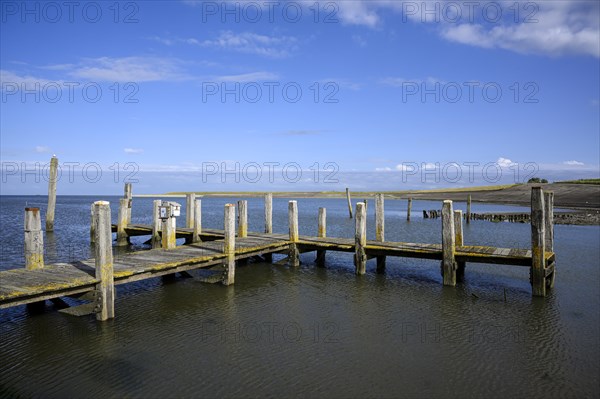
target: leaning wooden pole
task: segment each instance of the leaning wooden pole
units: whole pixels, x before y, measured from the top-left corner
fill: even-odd
[[[111,214],[109,202],[103,201],[98,201],[94,203],[94,220],[96,236],[95,241],[95,275],[99,282],[96,286],[99,296],[99,308],[96,316],[98,320],[104,321],[115,317],[114,306],[115,296],[113,270],[112,235],[111,226]]]
[[[358,275],[364,275],[366,272],[366,264],[367,258],[365,250],[366,242],[366,213],[364,203],[359,202],[356,206],[355,229],[355,252],[354,256],[355,272]]]
[[[248,223],[247,204],[247,200],[238,200],[238,237],[241,238],[247,237],[248,229]]]
[[[448,200],[443,201],[442,214],[442,254],[443,258],[442,263],[442,268],[443,284],[447,286],[456,286],[456,275],[455,248],[456,243],[455,238],[454,216],[452,206],[452,201]]]
[[[202,225],[201,206],[201,200],[196,199],[194,203],[194,215],[193,234],[193,238],[192,240],[194,243],[201,242]]]
[[[543,190],[539,187],[533,187],[531,194],[531,231],[532,253],[531,279],[532,291],[533,296],[546,296],[545,269],[545,219],[544,221],[545,208]]]
[[[326,208],[320,207],[318,211],[318,232],[317,236],[320,238],[325,238],[327,235],[326,230]],[[322,249],[318,249],[316,253],[316,263],[318,267],[324,267],[325,265],[326,250]]]
[[[467,202],[466,219],[466,223],[469,224],[470,224],[471,218],[471,195],[468,195]]]
[[[351,198],[349,190],[349,188],[346,188],[346,193],[348,208],[349,214],[349,218],[351,218],[353,217],[352,210]]]
[[[41,217],[39,208],[25,208],[24,231],[24,241],[25,265],[27,270],[33,270],[42,269],[44,266],[44,253],[43,232],[41,226]]]
[[[128,200],[127,215],[127,223],[129,224],[131,223],[132,211],[132,183],[125,183],[124,188],[124,198]]]
[[[196,197],[195,193],[190,193],[186,194],[186,227],[189,228],[193,228],[194,224],[194,219],[195,201]]]
[[[290,244],[289,249],[288,262],[290,266],[294,267],[298,267],[300,264],[299,250],[298,249],[297,243],[299,240],[298,217],[298,212],[297,201],[289,201],[288,208],[289,237]]]
[[[455,210],[454,213],[455,240],[455,246],[464,246],[463,229],[463,217],[462,210]],[[456,276],[457,281],[463,281],[464,277],[465,267],[465,262],[456,262],[457,265]]]
[[[125,230],[128,224],[127,217],[128,219],[128,208],[129,200],[125,198],[121,198],[119,205],[117,225],[117,239],[116,246],[127,246],[129,243],[129,238]]]
[[[411,217],[412,202],[412,198],[408,198],[407,211],[407,221],[410,221]]]
[[[376,240],[380,242],[385,242],[385,227],[384,204],[384,194],[380,193],[376,195],[375,202],[375,208],[376,230]],[[382,273],[385,269],[386,263],[386,256],[377,256],[377,271]]]
[[[554,192],[545,192],[545,252],[554,252]],[[547,278],[546,283],[546,288],[553,288],[555,280],[556,272],[556,261],[554,261],[552,265],[553,269],[550,274]]]
[[[151,241],[153,249],[161,247],[161,235],[160,233],[161,229],[160,208],[162,201],[160,200],[153,200],[153,217],[152,232],[152,236]]]
[[[227,285],[234,284],[235,280],[235,233],[236,235],[235,226],[235,204],[226,204],[224,208],[224,239],[223,252],[225,256],[223,263],[224,272],[223,270],[222,284]]]
[[[54,230],[55,213],[56,201],[56,197],[58,174],[58,160],[54,155],[50,162],[49,178],[48,183],[48,204],[46,214],[46,221],[45,223],[47,232],[50,232]]]

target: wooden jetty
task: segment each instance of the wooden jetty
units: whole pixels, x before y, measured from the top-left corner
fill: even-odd
[[[186,227],[176,228],[180,205],[172,202],[154,201],[152,225],[131,224],[131,187],[126,187],[124,199],[120,201],[118,224],[110,225],[110,204],[101,200],[92,204],[91,240],[94,244],[95,258],[75,262],[44,265],[42,234],[38,208],[25,208],[25,246],[26,268],[0,272],[0,309],[63,297],[80,297],[91,302],[62,311],[78,315],[94,313],[99,320],[114,318],[115,285],[196,269],[207,268],[217,272],[217,280],[225,285],[234,284],[236,262],[240,263],[250,258],[261,256],[268,261],[272,261],[272,254],[287,254],[287,263],[293,267],[300,265],[300,253],[317,251],[317,266],[324,266],[327,250],[354,253],[355,274],[365,275],[367,259],[377,258],[377,271],[382,272],[386,267],[385,258],[390,256],[440,260],[443,285],[453,286],[463,278],[465,263],[486,263],[529,267],[533,295],[544,297],[553,286],[555,273],[555,255],[553,251],[553,196],[538,187],[532,189],[531,215],[532,249],[501,248],[465,245],[462,226],[462,211],[452,211],[452,201],[444,201],[441,212],[442,218],[441,243],[418,243],[385,241],[384,195],[378,194],[375,202],[376,240],[366,240],[366,203],[357,202],[355,212],[355,236],[351,238],[328,237],[326,233],[326,208],[319,208],[317,237],[302,236],[298,235],[298,206],[296,201],[289,201],[288,214],[289,234],[272,234],[272,194],[265,195],[265,232],[248,232],[247,201],[224,205],[224,230],[201,228],[201,200],[188,196]],[[149,236],[153,249],[139,251],[113,257],[113,240],[112,233],[116,233],[116,245],[126,244],[131,236]],[[186,245],[176,246],[175,241],[179,237],[185,238]]]

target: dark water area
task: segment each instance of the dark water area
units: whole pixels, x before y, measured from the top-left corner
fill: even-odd
[[[442,287],[438,261],[388,257],[386,274],[376,274],[374,260],[368,262],[366,276],[355,277],[351,254],[328,252],[325,270],[314,267],[314,253],[303,254],[300,269],[254,262],[237,268],[235,286],[201,283],[198,278],[153,279],[117,287],[116,319],[100,324],[93,316],[75,317],[59,313],[50,301],[42,311],[23,306],[0,311],[0,397],[334,397],[597,397],[600,393],[600,226],[556,226],[554,231],[557,260],[556,286],[547,298],[532,298],[528,268],[497,265],[467,264],[465,282],[455,287]],[[90,258],[89,232],[90,204],[98,199],[110,200],[114,222],[117,212],[118,197],[58,196],[55,233],[45,233],[46,263]],[[406,201],[386,200],[386,240],[441,243],[441,220],[422,219],[420,210],[440,209],[440,201],[413,201],[412,222],[406,222]],[[23,207],[39,206],[45,214],[46,197],[0,197],[0,270],[23,267]],[[328,236],[353,237],[354,221],[348,218],[345,199],[298,199],[300,234],[317,235],[317,208],[327,207]],[[466,244],[530,248],[530,224],[475,221],[463,227]],[[223,205],[234,199],[206,198],[202,200],[204,228],[223,228]],[[132,223],[151,223],[152,198],[134,198]],[[249,231],[263,230],[263,199],[248,199]],[[274,198],[274,232],[287,233],[287,199]],[[529,211],[525,207],[473,204],[473,212]],[[368,238],[374,238],[374,201],[368,201]],[[145,237],[134,237],[131,250],[143,250]],[[465,203],[455,203],[455,209],[465,209]],[[177,224],[184,224],[184,211]],[[171,199],[183,204],[185,199]]]

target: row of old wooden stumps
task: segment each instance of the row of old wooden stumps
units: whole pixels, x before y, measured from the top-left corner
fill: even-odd
[[[479,220],[495,222],[505,222],[524,223],[530,221],[530,214],[526,213],[469,213],[471,214],[464,213],[464,220]],[[423,219],[436,219],[442,216],[442,210],[423,210]]]
[[[553,286],[555,272],[547,279],[545,252],[553,252],[553,192],[544,193],[540,187],[533,187],[531,198],[531,227],[532,255],[531,276],[532,292],[534,296],[545,296],[547,289]],[[100,301],[97,319],[104,320],[114,317],[114,291],[112,237],[110,204],[105,201],[97,201],[92,206],[92,240],[95,244],[94,253],[96,276],[100,281],[96,287]],[[451,200],[445,200],[442,209],[442,257],[441,268],[444,285],[453,286],[464,276],[464,262],[456,262],[456,246],[463,246],[462,210],[453,211]],[[26,268],[31,269],[43,268],[43,236],[38,208],[25,208],[25,248]],[[235,205],[226,203],[224,211],[224,242],[223,251],[226,256],[223,262],[223,285],[234,283],[235,263]],[[356,203],[354,264],[356,274],[361,275],[366,273],[366,202]],[[159,219],[156,207],[166,205],[160,201],[154,201],[154,223],[152,237],[153,247],[161,247],[166,250],[175,248],[175,218]],[[300,262],[297,201],[289,201],[288,213],[289,231],[289,244],[288,263],[292,266],[299,266]],[[192,242],[200,242],[201,224],[201,201],[195,199],[194,194],[188,194],[187,226],[193,228]],[[125,188],[126,197],[120,200],[117,245],[126,245],[128,239],[125,229],[131,217],[130,186]],[[377,194],[375,204],[376,240],[384,242],[384,194]],[[238,220],[237,237],[247,237],[247,201],[241,199],[238,203]],[[265,194],[265,233],[272,233],[272,194]],[[318,237],[326,237],[326,208],[319,208]],[[385,256],[377,256],[377,270],[385,269]],[[325,250],[319,250],[317,254],[317,265],[323,266]]]

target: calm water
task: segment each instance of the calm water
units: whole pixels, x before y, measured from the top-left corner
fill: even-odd
[[[314,253],[303,254],[300,269],[255,262],[236,270],[236,285],[229,287],[200,283],[197,278],[155,279],[117,287],[116,320],[98,324],[92,316],[78,318],[58,313],[50,302],[42,312],[20,307],[0,311],[0,397],[110,397],[119,396],[172,397],[209,396],[273,397],[599,397],[600,353],[600,228],[596,226],[555,226],[558,271],[555,290],[545,300],[531,297],[528,268],[467,264],[466,282],[454,288],[442,287],[438,261],[388,258],[386,274],[376,275],[374,261],[369,261],[366,276],[355,277],[351,254],[328,253],[326,270],[314,267]],[[55,233],[45,235],[47,263],[90,257],[89,234],[90,203],[98,199],[110,200],[115,220],[118,197],[58,197]],[[421,220],[420,209],[440,209],[440,202],[413,201],[413,221],[406,223],[406,201],[386,200],[386,239],[399,241],[440,242],[441,220]],[[0,197],[1,270],[23,267],[23,206],[45,206],[46,197]],[[316,235],[318,206],[328,207],[328,236],[352,237],[353,221],[348,219],[345,200],[299,199],[300,233]],[[464,232],[466,243],[527,248],[530,244],[530,225],[474,221]],[[222,229],[223,205],[232,199],[203,199],[203,226]],[[274,199],[274,231],[287,233],[287,199]],[[150,223],[152,199],[134,199],[133,223]],[[262,231],[262,199],[249,199],[249,230]],[[527,208],[475,204],[473,212],[523,210]],[[373,200],[369,202],[368,235],[374,237]],[[144,238],[136,237],[132,250],[144,249]],[[455,203],[455,208],[464,209],[464,204]]]

